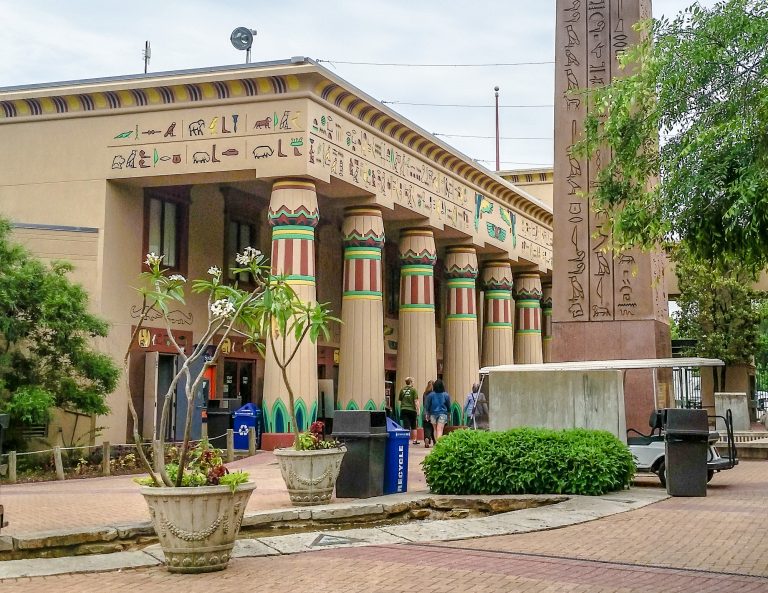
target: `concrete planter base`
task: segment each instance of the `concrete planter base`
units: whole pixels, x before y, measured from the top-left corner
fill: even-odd
[[[290,500],[294,505],[303,506],[322,504],[329,502],[340,470],[342,458],[346,452],[346,447],[332,449],[299,451],[292,449],[275,449],[274,453],[278,459],[282,475],[289,493]]]
[[[256,485],[251,482],[239,486],[234,494],[228,486],[214,486],[179,488],[165,488],[144,487],[140,490],[148,505],[151,519],[160,542],[169,572],[179,573],[196,573],[211,572],[225,569],[230,558],[235,539],[241,525],[246,505]]]

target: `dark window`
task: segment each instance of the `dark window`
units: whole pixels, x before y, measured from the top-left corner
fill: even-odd
[[[443,300],[445,296],[443,293],[443,265],[442,260],[438,259],[435,264],[433,271],[433,283],[434,289],[433,300],[435,304],[435,319],[436,325],[440,327],[442,324]]]
[[[255,226],[250,223],[237,220],[231,220],[228,222],[227,239],[227,268],[239,267],[236,261],[236,255],[243,252],[246,247],[256,247],[256,237]],[[248,274],[242,273],[237,279],[241,282],[245,282],[249,280]],[[229,275],[230,280],[236,280],[235,275],[230,270]]]
[[[401,267],[397,245],[390,243],[386,243],[384,250],[385,279],[386,301],[386,311],[387,315],[397,317],[399,312],[400,298],[400,267]]]
[[[188,226],[189,198],[189,187],[175,187],[145,190],[145,205],[143,254],[152,253],[163,256],[163,266],[171,271],[185,274],[187,266]]]

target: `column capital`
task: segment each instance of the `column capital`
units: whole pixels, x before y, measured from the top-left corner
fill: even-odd
[[[516,300],[532,300],[541,301],[542,298],[541,275],[535,272],[523,272],[514,275],[514,285],[513,292]]]
[[[552,297],[552,284],[551,280],[546,282],[542,283],[542,299],[541,303],[542,309],[551,309],[553,304]]]
[[[314,182],[301,179],[281,179],[273,183],[268,216],[270,225],[274,227],[287,226],[316,227],[319,221],[319,212]]]
[[[452,246],[447,248],[446,252],[445,273],[447,279],[468,279],[475,280],[478,276],[478,269],[476,251],[474,247],[470,246]]]
[[[344,221],[342,225],[343,240],[345,247],[368,247],[381,249],[384,244],[385,238],[382,214],[380,208],[373,206],[354,206],[345,208],[344,213]]]
[[[504,290],[511,291],[513,287],[513,277],[510,262],[505,260],[492,260],[483,262],[482,285],[485,290]]]
[[[401,262],[405,265],[425,265],[434,266],[437,258],[433,232],[430,228],[423,227],[403,229],[400,234],[399,251]]]

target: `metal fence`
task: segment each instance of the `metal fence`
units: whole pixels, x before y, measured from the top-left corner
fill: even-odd
[[[701,393],[701,376],[699,368],[683,367],[673,368],[673,378],[674,394],[677,408],[698,409],[702,408]]]

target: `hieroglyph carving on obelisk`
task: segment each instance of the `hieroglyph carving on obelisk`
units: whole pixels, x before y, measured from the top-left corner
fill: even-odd
[[[650,16],[650,0],[557,0],[554,206],[556,234],[554,271],[557,276],[554,301],[554,322],[575,322],[650,319],[662,319],[666,311],[657,311],[655,289],[650,255],[631,251],[614,258],[609,248],[609,237],[603,229],[604,219],[590,208],[584,194],[593,188],[600,168],[612,155],[601,149],[589,160],[575,156],[570,148],[582,137],[588,106],[582,91],[608,84],[613,76],[621,75],[618,64],[620,54],[638,39],[633,24]]]

